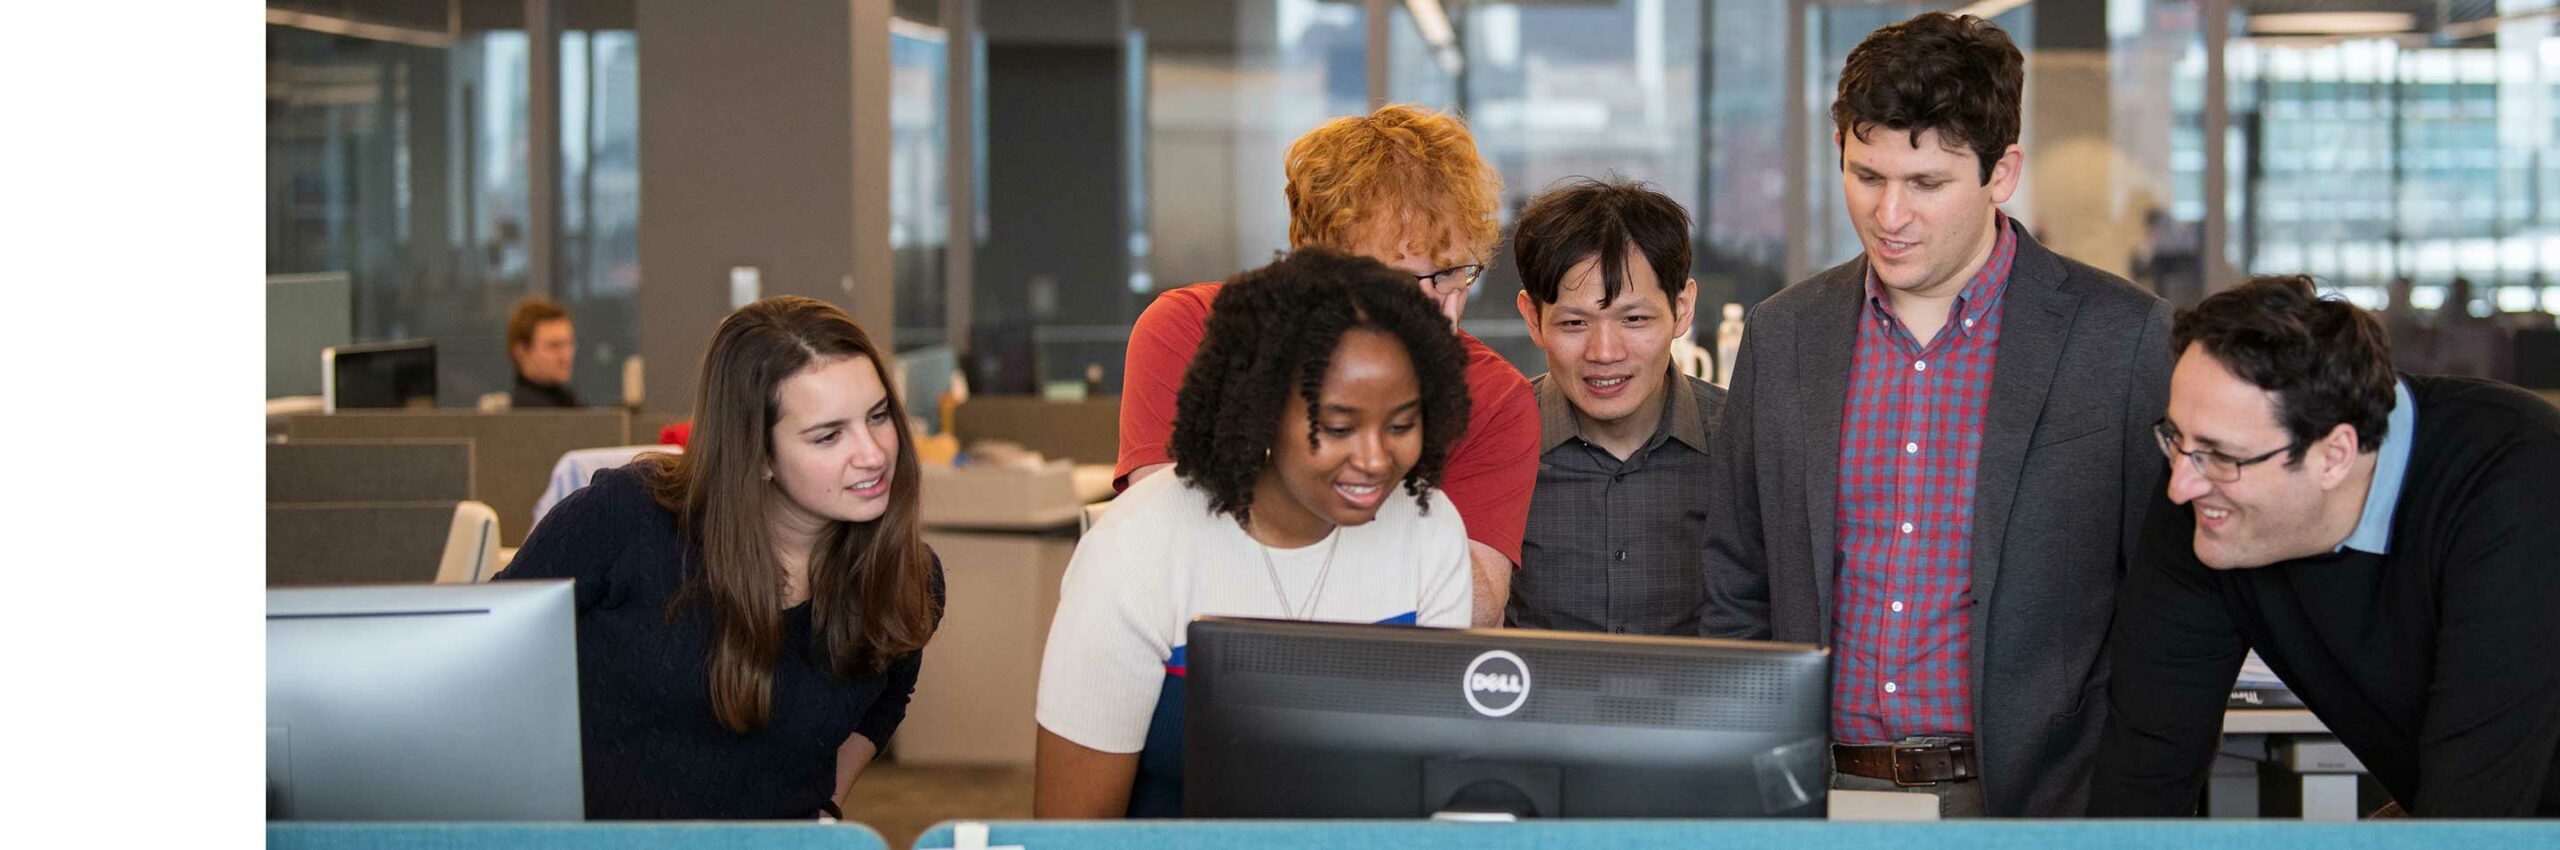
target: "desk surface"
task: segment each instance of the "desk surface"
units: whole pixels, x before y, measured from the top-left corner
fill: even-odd
[[[2328,730],[2311,711],[2304,709],[2227,709],[2223,734],[2327,734]]]

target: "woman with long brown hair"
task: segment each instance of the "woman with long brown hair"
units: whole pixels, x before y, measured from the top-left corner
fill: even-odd
[[[903,407],[889,390],[884,357],[843,311],[812,298],[778,297],[746,306],[723,320],[703,361],[691,440],[683,455],[652,455],[598,474],[591,485],[562,501],[533,532],[501,579],[575,578],[586,805],[588,818],[774,819],[837,813],[854,780],[901,720],[944,600],[940,566],[918,531],[918,463]]]

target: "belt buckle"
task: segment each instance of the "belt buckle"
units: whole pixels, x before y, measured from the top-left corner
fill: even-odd
[[[1902,767],[1904,753],[1925,753],[1950,752],[1954,749],[1950,743],[1896,743],[1891,745],[1888,751],[1888,767],[1897,786],[1905,788],[1930,787],[1941,784],[1941,780],[1912,781],[1907,779]]]

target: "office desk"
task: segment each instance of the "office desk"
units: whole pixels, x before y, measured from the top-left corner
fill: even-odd
[[[2214,818],[2253,818],[2259,816],[2259,773],[2265,764],[2301,774],[2301,813],[2306,821],[2354,821],[2361,815],[2357,799],[2358,777],[2366,771],[2308,709],[2235,709],[2226,711],[2223,746],[2215,760],[2208,785],[2207,812]]]

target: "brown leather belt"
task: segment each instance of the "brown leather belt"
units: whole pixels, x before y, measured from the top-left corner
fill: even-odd
[[[1940,739],[1869,745],[1833,744],[1832,749],[1834,768],[1837,772],[1876,779],[1889,780],[1906,787],[1930,786],[1943,782],[1972,781],[1980,776],[1974,742],[1968,739]]]

